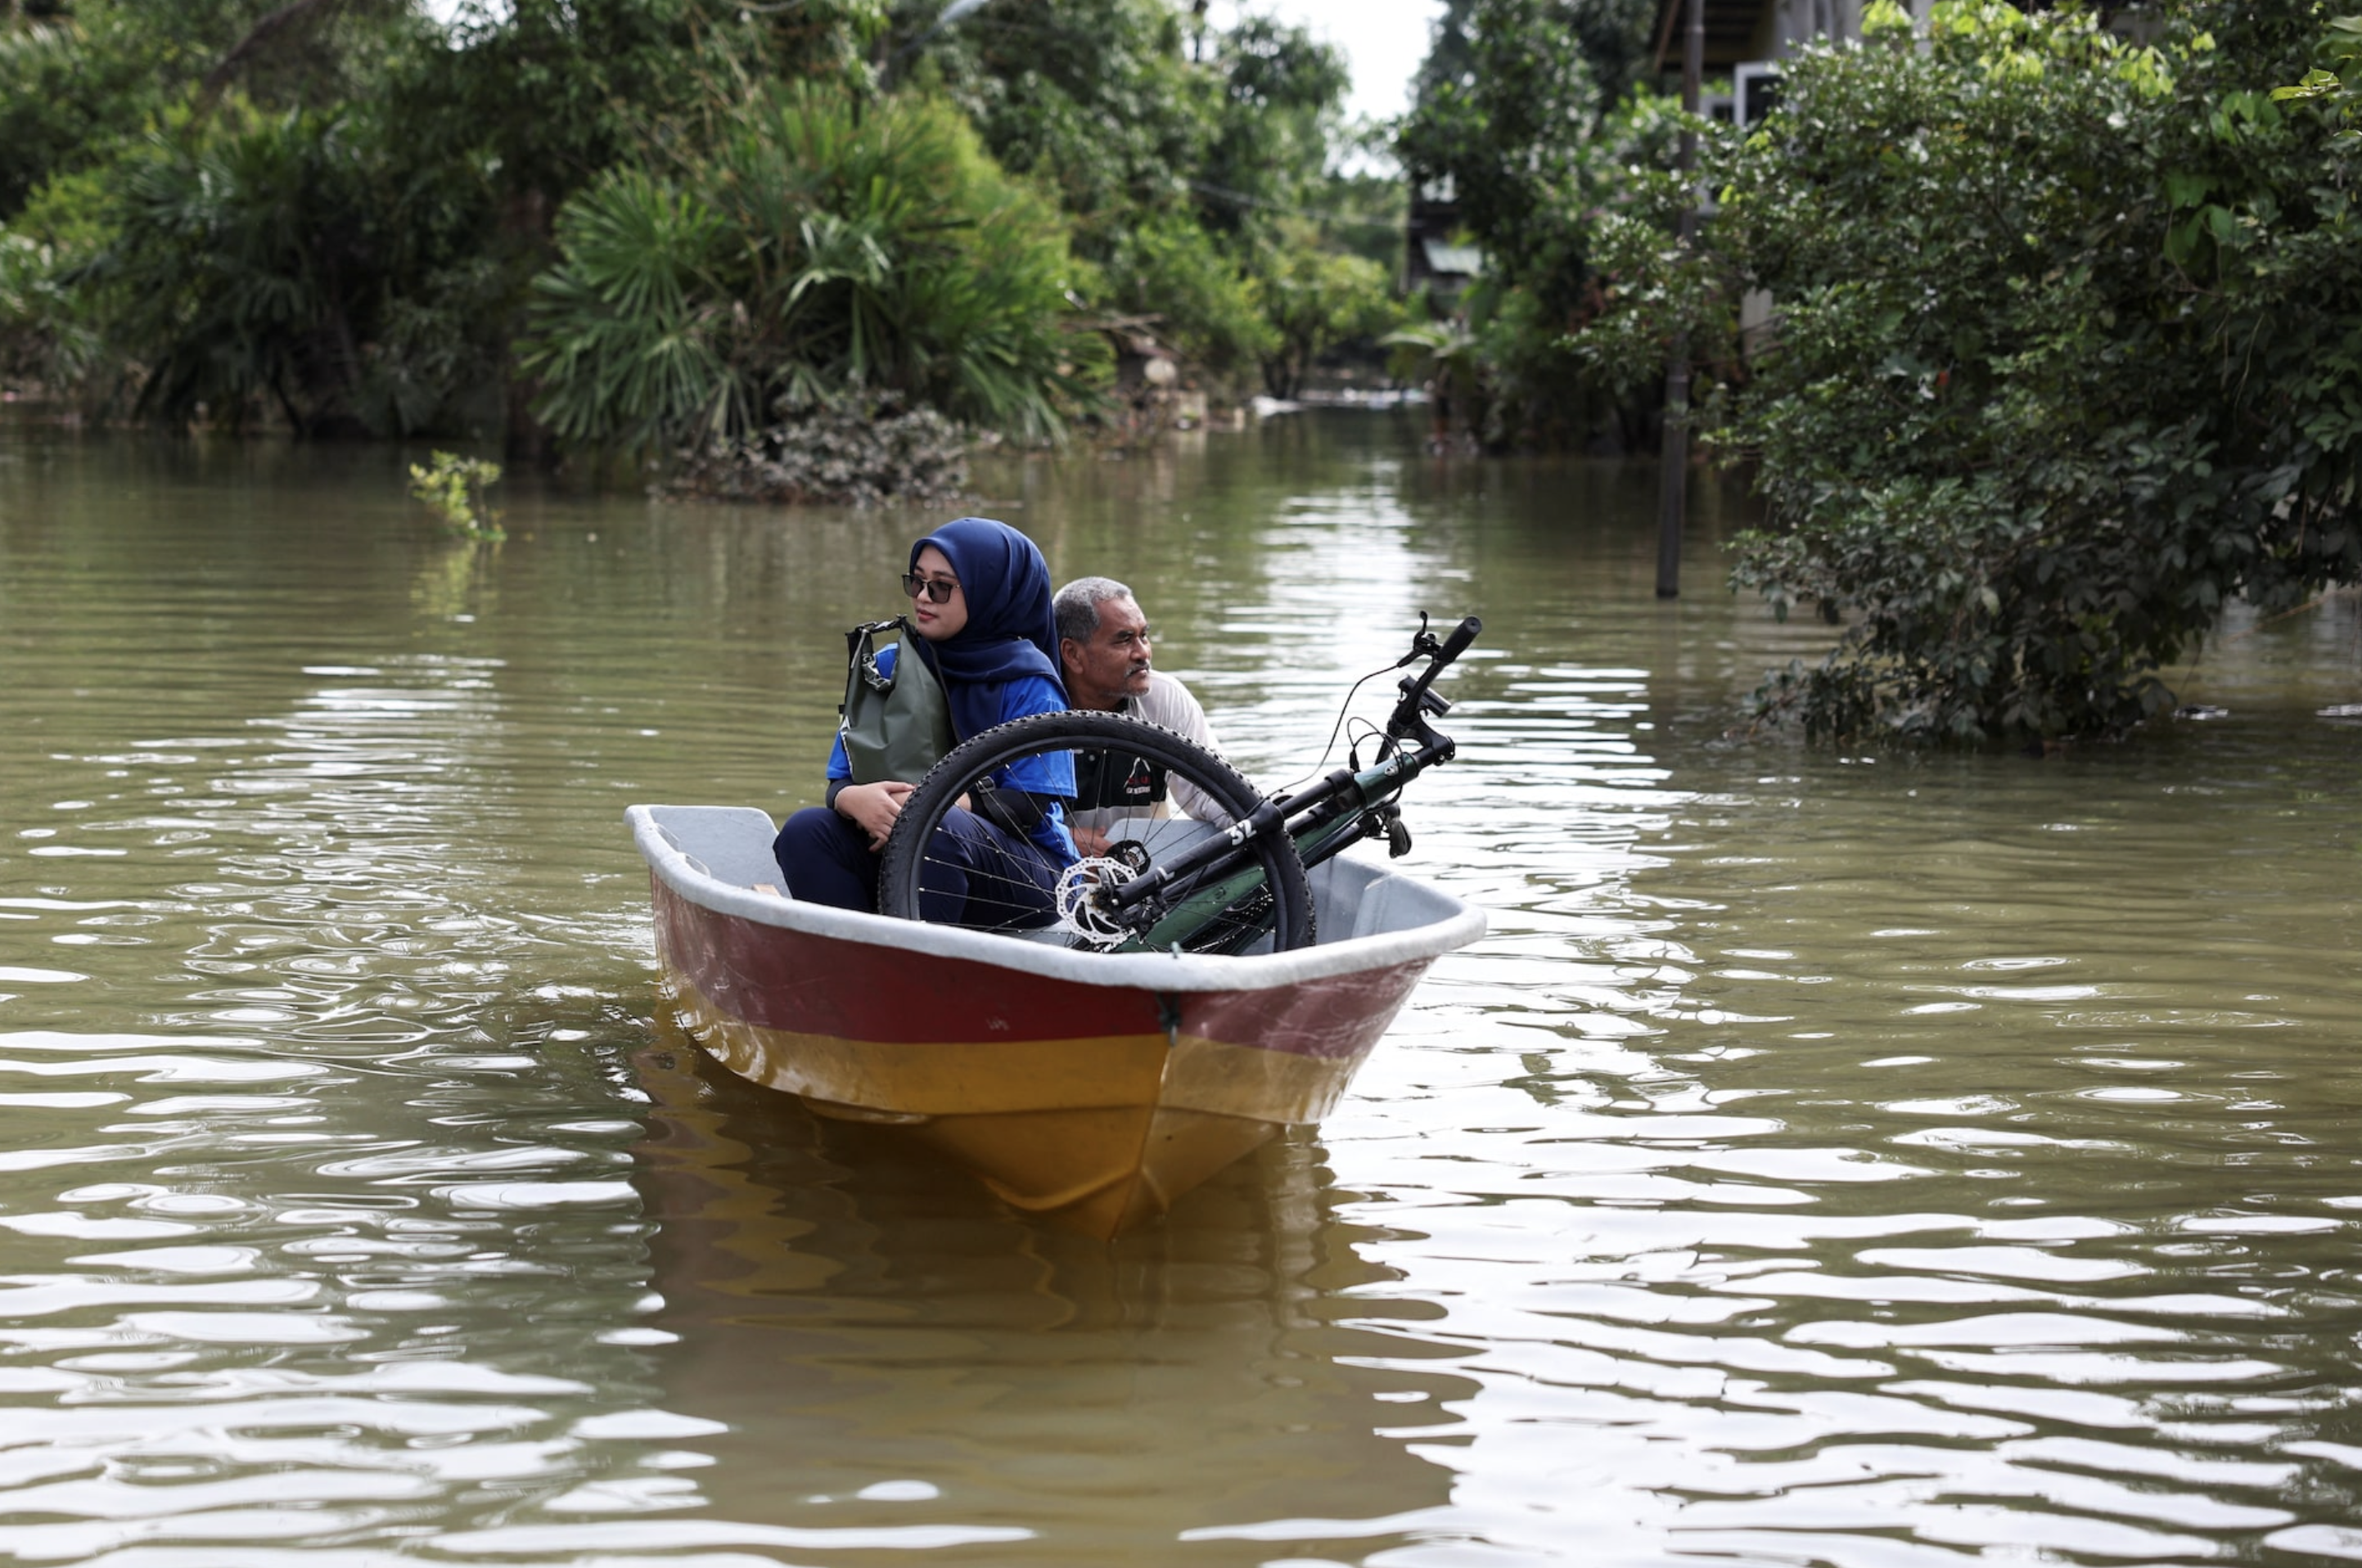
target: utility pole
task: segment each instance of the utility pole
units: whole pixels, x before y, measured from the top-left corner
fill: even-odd
[[[1662,600],[1678,597],[1680,552],[1685,512],[1689,460],[1690,372],[1689,335],[1685,329],[1676,333],[1669,353],[1661,444],[1661,502],[1656,596]],[[1683,76],[1683,106],[1686,115],[1695,116],[1700,109],[1705,32],[1705,0],[1687,0]],[[1692,202],[1682,209],[1679,230],[1680,245],[1685,253],[1694,242],[1698,224],[1692,182],[1696,159],[1696,135],[1685,127],[1680,137],[1678,160],[1683,192]]]

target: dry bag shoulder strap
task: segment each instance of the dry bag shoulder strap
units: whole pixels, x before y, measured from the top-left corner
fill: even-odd
[[[860,679],[879,693],[890,690],[893,681],[877,668],[875,638],[879,632],[900,629],[905,645],[910,641],[913,630],[905,618],[897,617],[856,624],[845,633],[848,663],[847,688],[849,693],[854,679]],[[840,716],[845,710],[842,701],[839,706]]]

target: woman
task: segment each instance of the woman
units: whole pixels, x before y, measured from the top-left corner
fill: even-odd
[[[941,678],[956,737],[962,741],[1004,722],[1068,707],[1060,670],[1049,571],[1033,543],[1003,523],[963,517],[915,543],[902,586],[912,602],[911,619],[927,648],[888,651],[931,658]],[[1071,757],[1055,753],[995,779],[995,821],[966,810],[951,811],[931,845],[922,876],[922,918],[977,927],[1043,924],[1049,919],[1051,884],[1077,856],[1058,801],[1074,794]],[[855,781],[841,735],[829,759],[827,804],[792,814],[775,841],[774,853],[792,897],[807,901],[866,911],[876,908],[879,855],[915,780]]]

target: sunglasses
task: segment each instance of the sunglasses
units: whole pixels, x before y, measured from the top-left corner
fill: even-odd
[[[956,581],[944,579],[929,579],[914,573],[902,575],[900,580],[905,594],[915,602],[923,593],[933,603],[945,604],[960,586]]]

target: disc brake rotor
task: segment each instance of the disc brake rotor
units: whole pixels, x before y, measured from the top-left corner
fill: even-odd
[[[1112,855],[1083,858],[1063,872],[1052,889],[1057,927],[1092,947],[1106,948],[1119,944],[1131,934],[1131,929],[1114,919],[1096,895],[1133,879],[1143,867],[1132,863],[1136,858],[1143,863],[1146,856],[1122,854],[1139,847],[1128,843],[1117,845]]]

